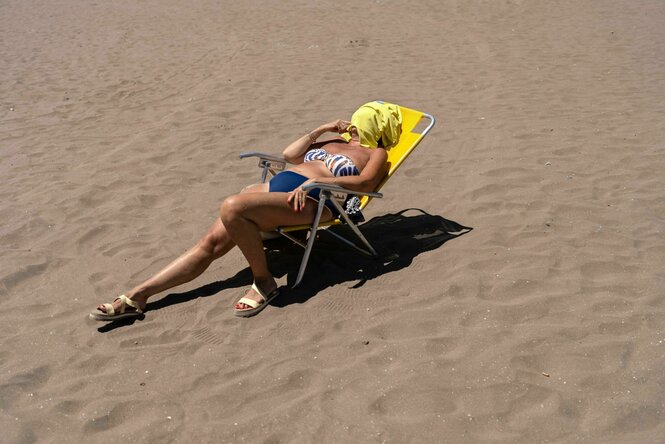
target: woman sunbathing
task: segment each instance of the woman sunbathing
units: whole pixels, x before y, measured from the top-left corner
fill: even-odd
[[[260,232],[271,231],[281,226],[308,224],[313,221],[317,207],[318,190],[304,192],[303,186],[310,183],[333,184],[357,191],[373,191],[387,172],[387,152],[377,147],[389,147],[397,143],[401,130],[401,115],[397,106],[375,102],[371,102],[360,107],[352,116],[351,122],[340,120],[324,124],[290,144],[283,152],[283,156],[295,166],[276,175],[267,183],[253,185],[225,199],[220,208],[220,216],[196,245],[149,279],[108,304],[102,304],[89,315],[93,320],[110,321],[139,316],[145,308],[148,299],[155,294],[192,280],[198,276],[215,260],[237,245],[248,262],[255,282],[244,296],[234,306],[235,315],[245,317],[255,315],[280,293],[277,284],[269,270]],[[335,206],[329,205],[321,216],[323,222],[337,216]],[[339,133],[343,138],[320,142],[316,140],[326,132]]]

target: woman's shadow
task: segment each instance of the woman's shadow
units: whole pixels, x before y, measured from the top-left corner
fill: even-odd
[[[362,225],[362,233],[378,253],[378,258],[372,258],[345,246],[331,235],[323,231],[315,244],[303,281],[297,288],[284,288],[282,294],[270,304],[281,307],[294,303],[302,303],[329,287],[348,282],[353,282],[350,288],[361,288],[367,281],[409,266],[415,257],[424,252],[434,250],[450,240],[470,232],[472,228],[463,226],[458,223],[439,216],[431,215],[420,209],[406,209],[397,213],[378,216]],[[296,254],[284,270],[288,275],[287,282],[294,281],[302,258],[302,249],[298,248]],[[346,225],[338,225],[328,229],[350,239],[354,239],[354,235]],[[420,213],[409,217],[404,214],[411,210]],[[280,272],[283,265],[287,265],[284,261],[280,261]]]
[[[446,242],[467,233],[473,229],[439,216],[433,215],[419,209],[406,209],[397,213],[378,216],[363,224],[361,231],[378,253],[377,259],[367,256],[346,246],[326,231],[332,230],[349,239],[354,239],[354,235],[346,225],[337,225],[321,231],[312,251],[304,279],[297,288],[291,288],[299,269],[304,250],[283,237],[265,242],[266,252],[271,271],[276,278],[287,276],[287,286],[282,288],[280,296],[271,302],[272,306],[282,307],[295,303],[302,303],[329,287],[347,282],[354,282],[351,288],[361,287],[369,280],[409,266],[415,257],[424,252],[438,248]],[[250,286],[252,282],[252,272],[247,268],[227,279],[211,283],[183,293],[171,293],[161,299],[147,304],[147,311],[154,311],[176,304],[213,295],[225,289]],[[98,331],[108,331],[117,326],[129,324],[120,322],[109,323]],[[417,215],[405,216],[408,211],[418,211]]]
[[[295,290],[289,287],[295,280],[304,251],[284,237],[265,242],[266,252],[272,273],[277,277],[287,276],[287,288],[282,288],[282,294],[270,304],[280,307],[305,301],[328,287],[347,282],[355,281],[353,288],[361,287],[366,281],[409,266],[417,255],[438,248],[446,242],[467,233],[473,229],[439,216],[431,215],[420,209],[406,209],[397,213],[378,216],[362,225],[362,232],[380,255],[376,259],[360,253],[344,245],[326,231],[331,230],[353,240],[353,235],[348,227],[340,225],[321,231],[313,249],[303,281]],[[159,300],[148,304],[147,310],[156,310],[175,304],[202,297],[211,296],[225,289],[252,285],[252,275],[247,267],[228,279],[208,284],[190,291],[170,294]],[[418,211],[417,215],[405,216],[407,211]]]

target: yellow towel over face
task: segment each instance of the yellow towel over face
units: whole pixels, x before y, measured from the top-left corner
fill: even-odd
[[[359,136],[361,146],[376,148],[380,140],[384,148],[388,148],[395,145],[399,140],[401,133],[402,116],[398,106],[393,104],[374,102],[370,102],[361,106],[351,117],[352,126],[356,128]],[[341,135],[347,142],[352,138],[348,132]]]

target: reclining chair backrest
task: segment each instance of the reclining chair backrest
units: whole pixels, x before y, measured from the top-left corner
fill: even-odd
[[[374,191],[378,192],[420,142],[429,131],[434,123],[434,118],[430,115],[406,107],[400,106],[402,118],[402,132],[399,141],[397,145],[387,150],[388,156],[389,171]],[[421,134],[414,131],[423,117],[430,120],[428,125]],[[366,196],[361,199],[361,211],[369,203],[371,197]]]

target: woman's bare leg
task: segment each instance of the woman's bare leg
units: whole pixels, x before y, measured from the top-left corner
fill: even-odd
[[[190,281],[202,274],[213,261],[225,254],[233,248],[234,244],[224,227],[220,219],[217,219],[202,239],[193,247],[146,281],[140,284],[125,294],[130,299],[138,302],[140,308],[144,310],[148,299],[152,296],[165,290]],[[114,309],[119,310],[121,301],[113,301]],[[102,304],[97,309],[106,312]]]
[[[248,261],[258,287],[266,294],[274,290],[277,286],[272,274],[269,272],[260,232],[273,230],[279,226],[306,224],[313,220],[317,205],[315,201],[308,199],[305,208],[300,212],[294,211],[287,201],[287,193],[272,193],[262,192],[261,186],[257,186],[225,200],[220,209],[220,216],[206,234],[197,244],[152,277],[125,294],[129,298],[138,302],[140,308],[144,309],[148,299],[158,293],[192,280],[202,274],[213,261],[230,251],[237,244]],[[262,297],[251,289],[245,297],[259,301]],[[332,216],[327,209],[322,216],[323,222]],[[114,301],[113,305],[117,311],[120,307],[120,301]],[[97,309],[105,313],[104,307],[100,305]],[[237,308],[246,308],[243,303]]]
[[[318,203],[308,198],[304,210],[296,213],[287,201],[288,193],[261,193],[259,194],[241,194],[229,197],[225,200],[220,209],[220,217],[227,232],[242,252],[248,262],[254,277],[254,281],[264,294],[268,294],[277,288],[277,284],[269,271],[261,237],[261,231],[270,231],[280,226],[307,224],[312,222]],[[245,296],[260,303],[262,298],[251,289]],[[331,218],[330,212],[326,210],[322,216],[322,220],[327,220]],[[237,304],[236,308],[243,309],[249,307],[244,304]]]
[[[224,227],[221,220],[217,219],[203,238],[193,247],[168,265],[155,275],[143,283],[135,287],[126,295],[131,299],[145,302],[149,297],[168,289],[193,280],[205,271],[213,261],[224,255],[233,248],[234,244]]]
[[[190,281],[202,274],[214,260],[218,259],[232,249],[235,245],[228,234],[220,219],[217,219],[205,235],[199,240],[197,244],[150,278],[124,294],[130,299],[138,302],[140,308],[144,310],[148,299],[152,296],[163,291]],[[264,192],[268,190],[267,184],[256,184],[245,188],[241,193],[249,193]],[[121,301],[113,301],[114,309],[119,310]],[[97,309],[105,313],[105,308],[101,304]],[[127,310],[133,310],[129,306]]]

